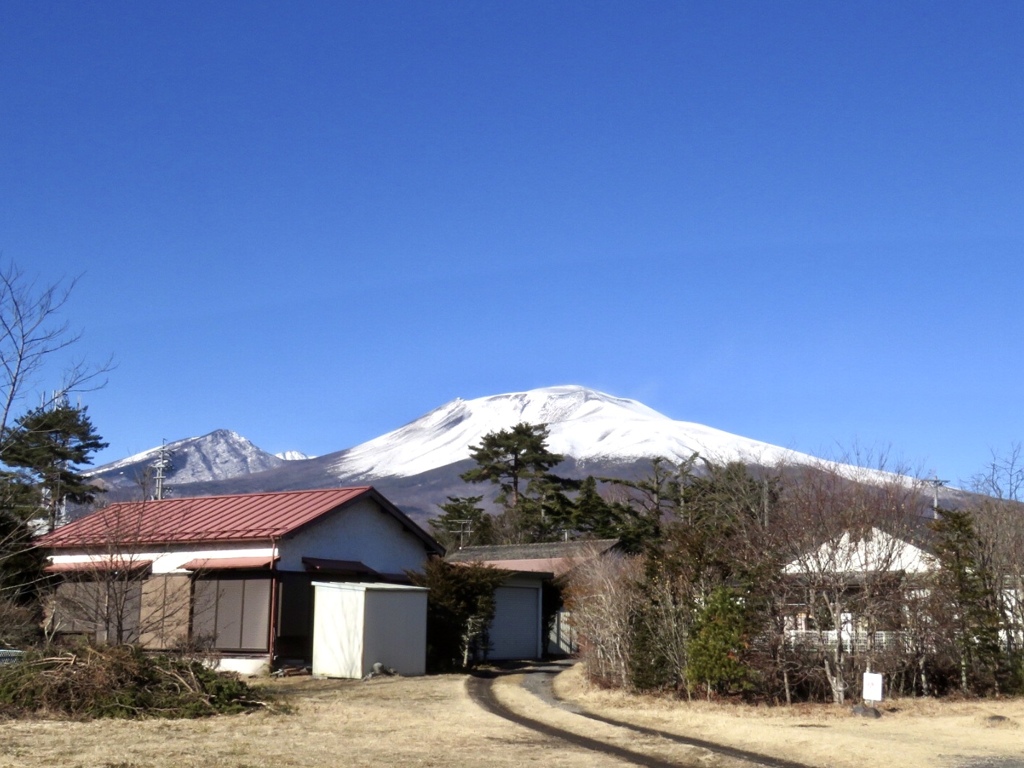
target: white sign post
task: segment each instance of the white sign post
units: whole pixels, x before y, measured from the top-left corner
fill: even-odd
[[[863,699],[868,702],[873,703],[881,702],[883,699],[883,687],[882,674],[878,673],[865,672],[863,675]]]

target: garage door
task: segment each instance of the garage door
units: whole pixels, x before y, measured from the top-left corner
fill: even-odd
[[[494,660],[513,659],[537,659],[540,633],[539,589],[523,587],[498,587],[495,592],[496,609],[490,632],[491,650],[489,657]]]

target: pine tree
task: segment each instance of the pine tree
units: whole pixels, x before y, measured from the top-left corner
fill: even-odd
[[[751,673],[741,660],[746,646],[746,623],[743,606],[730,592],[727,588],[719,587],[712,592],[708,601],[698,613],[689,647],[688,683],[705,685],[708,698],[714,693],[727,693],[746,684]]]
[[[510,430],[502,430],[484,435],[479,445],[471,446],[470,453],[477,466],[461,475],[464,481],[474,483],[489,482],[499,487],[498,501],[505,509],[496,525],[506,539],[519,543],[541,541],[555,537],[560,519],[567,516],[568,503],[562,491],[573,486],[571,482],[553,475],[548,472],[565,458],[561,455],[553,453],[547,449],[548,428],[544,425],[534,425],[519,423]]]
[[[572,513],[572,524],[575,531],[582,535],[595,537],[601,539],[618,537],[621,531],[622,521],[621,510],[604,499],[597,490],[597,482],[593,476],[588,476],[582,483]]]
[[[618,507],[620,524],[617,534],[627,551],[638,552],[647,549],[656,550],[661,542],[664,521],[679,518],[682,500],[681,489],[691,478],[698,454],[694,453],[690,458],[678,465],[660,456],[651,460],[651,472],[638,480],[628,480],[617,478],[606,478],[606,481],[626,490],[629,495],[628,501]]]
[[[961,673],[960,678],[961,691],[966,694],[973,688],[977,690],[999,686],[1001,654],[999,639],[1000,619],[996,604],[994,577],[985,567],[978,555],[980,545],[972,515],[968,510],[941,510],[939,518],[931,524],[936,535],[935,550],[940,566],[937,576],[941,595],[949,602],[954,625],[952,629]]]
[[[83,505],[92,501],[99,489],[88,481],[81,472],[81,466],[90,464],[93,454],[107,445],[96,432],[85,407],[78,408],[70,406],[66,401],[54,405],[33,410],[18,419],[6,438],[7,447],[3,457],[5,463],[34,485],[38,492],[39,516],[43,518],[50,532],[58,525],[65,501]]]
[[[691,478],[680,490],[680,511],[666,536],[685,548],[694,571],[694,581],[702,586],[702,594],[705,598],[715,586],[725,583],[750,583],[756,570],[763,564],[764,550],[757,543],[763,539],[765,521],[770,517],[770,509],[777,499],[778,491],[773,482],[754,478],[742,463],[735,462],[724,465],[706,464],[706,472],[701,476]]]
[[[548,428],[544,425],[533,425],[526,423],[519,423],[510,430],[502,430],[485,435],[478,446],[470,446],[470,456],[478,465],[460,476],[469,483],[490,482],[498,485],[502,492],[499,501],[513,507],[519,505],[524,484],[543,476],[565,458],[561,455],[550,452],[547,448]]]

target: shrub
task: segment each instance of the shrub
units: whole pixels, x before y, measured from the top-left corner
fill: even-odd
[[[489,628],[495,613],[494,593],[498,585],[508,576],[507,572],[478,564],[454,565],[434,558],[427,563],[422,574],[410,572],[409,576],[415,584],[429,588],[427,611],[427,666],[432,671],[445,671],[469,667],[486,656],[489,646]]]
[[[260,692],[232,675],[215,672],[198,661],[183,657],[148,655],[135,646],[85,647],[76,652],[47,657],[37,653],[29,654],[20,663],[0,666],[0,715],[15,717],[37,714],[82,719],[109,717],[118,718],[191,718],[248,711],[265,705]]]

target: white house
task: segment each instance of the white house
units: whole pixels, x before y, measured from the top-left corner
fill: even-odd
[[[903,600],[921,591],[916,587],[921,577],[938,567],[936,557],[920,545],[875,527],[859,533],[845,531],[839,536],[801,554],[783,567],[783,571],[794,583],[805,587],[808,595],[804,601],[798,601],[791,606],[787,622],[790,642],[836,645],[841,639],[847,650],[869,642],[884,645],[898,638],[897,627],[868,627],[856,611],[860,594],[866,594],[866,590],[883,588],[899,590]],[[814,599],[831,610],[832,623],[824,627],[812,627],[815,605],[809,605]]]

